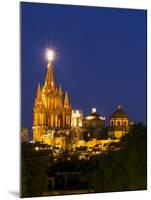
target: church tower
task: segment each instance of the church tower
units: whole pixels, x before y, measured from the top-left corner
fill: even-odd
[[[71,126],[71,121],[72,107],[70,103],[69,102],[68,95],[67,91],[65,94],[63,99],[63,94],[61,86],[58,89],[55,85],[54,77],[53,72],[53,66],[51,61],[49,61],[47,65],[47,71],[45,80],[44,84],[41,88],[39,82],[38,86],[37,93],[33,110],[34,111],[33,116],[33,140],[36,141],[42,141],[43,136],[46,135],[49,130],[56,129],[63,129],[70,128]]]
[[[110,138],[119,139],[123,137],[124,135],[128,133],[129,129],[129,120],[128,116],[123,110],[121,105],[118,105],[118,107],[116,111],[114,111],[110,117],[110,124],[108,128],[108,135]]]

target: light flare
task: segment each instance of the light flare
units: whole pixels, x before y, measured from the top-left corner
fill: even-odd
[[[55,58],[55,54],[54,50],[49,48],[49,49],[46,50],[46,57],[49,62],[52,62]]]

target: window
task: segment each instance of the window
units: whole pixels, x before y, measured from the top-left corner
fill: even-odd
[[[113,122],[112,120],[110,125],[113,126],[114,126],[114,120]]]
[[[127,126],[127,122],[125,120],[124,122],[124,126]]]
[[[121,122],[119,121],[117,121],[117,126],[120,126],[121,124]]]

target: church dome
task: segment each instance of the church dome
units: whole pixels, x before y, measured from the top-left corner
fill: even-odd
[[[118,105],[118,109],[112,113],[111,117],[109,118],[128,118],[127,114],[124,112],[121,106],[122,105]]]
[[[97,115],[96,108],[92,108],[92,113],[91,111],[90,115],[86,116],[83,121],[83,127],[86,128],[91,128],[95,129],[104,127],[105,125],[105,117],[103,117],[98,114]]]
[[[84,118],[87,120],[105,120],[105,117],[101,117],[96,111],[96,108],[92,108],[92,112],[90,113],[91,114]]]

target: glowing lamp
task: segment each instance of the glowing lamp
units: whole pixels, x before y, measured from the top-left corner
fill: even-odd
[[[39,147],[35,147],[35,150],[38,151],[39,151]]]
[[[46,54],[47,59],[50,63],[51,62],[54,60],[55,56],[55,52],[51,49],[47,49]]]

